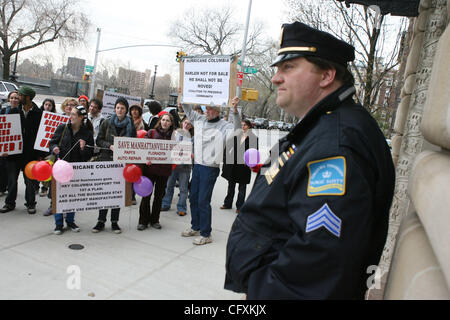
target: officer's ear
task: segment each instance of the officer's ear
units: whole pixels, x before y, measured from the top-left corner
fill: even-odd
[[[321,80],[319,84],[320,87],[322,88],[326,88],[330,86],[334,82],[336,75],[336,69],[332,68],[327,69],[321,70]]]

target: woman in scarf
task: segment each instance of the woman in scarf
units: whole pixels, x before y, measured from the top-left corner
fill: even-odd
[[[149,129],[148,125],[143,121],[142,114],[143,114],[142,107],[139,105],[135,104],[130,107],[130,109],[129,113],[134,123],[137,132],[138,131],[143,130],[148,131]]]
[[[243,163],[245,151],[251,148],[258,149],[258,137],[251,131],[252,127],[251,123],[247,118],[241,122],[242,127],[242,131],[238,131],[235,136],[227,141],[226,149],[224,153],[224,162],[222,175],[228,182],[228,187],[227,194],[224,200],[224,204],[219,209],[230,209],[232,206],[236,184],[239,184],[236,205],[236,213],[238,213],[245,200],[247,183],[249,185],[251,178],[251,170],[247,165]]]
[[[102,122],[98,133],[96,142],[97,146],[101,148],[99,161],[113,161],[114,139],[115,136],[122,137],[137,137],[136,129],[131,118],[127,116],[129,105],[126,99],[119,97],[115,103],[115,113],[109,118]],[[92,232],[96,233],[104,230],[108,209],[103,209],[99,211],[98,221],[92,230]],[[111,209],[111,226],[113,231],[118,234],[121,233],[121,229],[118,224],[120,208]]]

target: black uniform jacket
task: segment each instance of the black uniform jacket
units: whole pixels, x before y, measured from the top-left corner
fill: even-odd
[[[37,160],[44,158],[48,153],[34,149],[35,140],[38,132],[41,120],[42,114],[42,110],[32,101],[33,107],[29,111],[22,124],[23,138],[23,147],[21,168],[24,170],[24,168],[30,161]],[[21,104],[19,108],[23,114],[23,108]]]
[[[367,271],[369,266],[378,264],[387,236],[389,213],[395,182],[395,172],[389,148],[376,122],[364,108],[353,101],[354,86],[343,86],[314,106],[296,127],[271,150],[280,156],[274,169],[269,162],[263,166],[255,181],[252,191],[232,226],[227,245],[225,289],[247,293],[248,299],[363,299],[367,286],[366,281],[373,271]]]

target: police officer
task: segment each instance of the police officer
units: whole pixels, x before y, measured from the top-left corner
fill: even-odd
[[[280,49],[277,58],[272,65],[278,68],[272,81],[278,88],[277,105],[302,120],[272,150],[278,158],[263,165],[258,174],[252,191],[232,226],[227,245],[225,289],[246,293],[248,299],[363,299],[367,286],[367,279],[374,270],[368,266],[378,265],[387,236],[389,211],[393,196],[395,172],[389,148],[376,122],[362,106],[354,102],[352,97],[355,92],[353,77],[347,68],[347,63],[354,60],[354,47],[328,34],[298,22],[283,25]]]

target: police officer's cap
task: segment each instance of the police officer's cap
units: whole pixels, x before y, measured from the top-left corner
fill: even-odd
[[[354,47],[326,32],[320,31],[300,22],[295,22],[291,24],[282,24],[282,30],[280,48],[277,59],[273,62],[271,66],[275,66],[280,62],[299,57],[310,56],[320,57],[329,61],[337,63],[345,67],[347,66],[347,62],[354,60]]]

